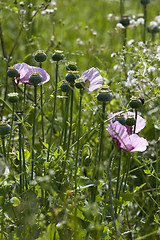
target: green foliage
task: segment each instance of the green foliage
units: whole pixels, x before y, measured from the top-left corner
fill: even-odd
[[[160,107],[160,72],[159,65],[160,57],[159,34],[150,34],[144,31],[144,24],[137,24],[137,19],[144,9],[140,1],[132,1],[82,0],[32,1],[28,0],[24,1],[2,0],[0,4],[0,38],[1,42],[0,57],[0,120],[9,123],[11,127],[11,134],[0,140],[0,239],[47,240],[70,240],[149,239],[159,239],[160,209],[159,188],[160,176],[159,165],[160,143]],[[129,111],[129,101],[132,96],[140,96],[143,104],[138,110],[139,115],[146,119],[146,126],[139,135],[147,139],[149,145],[146,151],[142,152],[131,153],[118,148],[115,140],[110,138],[107,129],[110,122],[108,118],[109,112]],[[109,86],[114,99],[104,107],[106,111],[102,113],[103,103],[99,103],[96,98],[99,89],[89,93],[86,89],[82,92],[70,85],[70,90],[73,94],[73,108],[71,108],[71,94],[67,94],[61,91],[60,86],[66,75],[68,62],[76,62],[80,77],[83,72],[92,67],[97,68],[103,78],[103,84]],[[35,100],[33,86],[15,83],[15,79],[7,78],[8,67],[23,62],[35,66],[44,68],[50,75],[50,81],[41,87],[37,86],[37,96],[36,116],[34,120],[35,106]],[[159,0],[153,0],[147,7],[147,24],[155,19],[158,12]],[[124,29],[118,27],[121,11],[135,21],[137,25],[133,24]],[[35,61],[34,57],[37,50],[44,50],[48,58],[41,64]],[[17,91],[19,95],[19,101],[13,105],[8,101],[7,94]],[[61,61],[53,62],[53,54],[55,50],[62,50],[65,57]],[[35,140],[33,140],[33,121],[35,121]],[[108,164],[111,175],[110,183],[107,170]],[[57,67],[58,65],[58,81],[56,90]],[[115,224],[119,232],[117,238]],[[44,137],[41,131],[44,126]],[[88,81],[85,87],[90,87]],[[113,217],[113,211],[115,215],[115,223]]]

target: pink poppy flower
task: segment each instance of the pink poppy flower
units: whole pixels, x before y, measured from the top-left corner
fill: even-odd
[[[102,77],[96,68],[93,67],[89,69],[84,72],[83,73],[81,77],[83,80],[84,78],[84,80],[86,83],[88,79],[89,82],[89,86],[88,90],[91,91],[93,91],[101,87],[103,82],[103,78]]]
[[[113,119],[110,120],[110,124],[108,126],[108,131],[112,139],[116,139],[117,141],[117,146],[127,151],[134,152],[141,152],[145,151],[148,144],[147,140],[142,137],[140,137],[136,134],[144,128],[147,121],[138,115],[137,117],[136,128],[134,135],[133,132],[133,128],[132,130],[132,134],[130,134],[130,128],[129,126],[125,126],[120,123],[117,121],[114,122]],[[127,115],[132,116],[134,116],[134,113],[130,112],[128,112],[123,114],[125,118]],[[114,118],[117,114],[110,113],[108,117],[111,118]],[[121,114],[121,112],[117,113],[120,114]]]
[[[17,64],[16,64],[12,67],[15,67],[19,73],[19,75],[15,80],[16,83],[20,83],[23,84],[21,83],[32,85],[34,85],[29,82],[29,78],[32,73],[39,73],[41,74],[43,78],[42,83],[43,84],[49,81],[50,80],[50,76],[44,69],[37,67],[31,66],[25,63],[19,63]]]

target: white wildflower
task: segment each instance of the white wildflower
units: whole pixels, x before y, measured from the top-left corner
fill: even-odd
[[[113,14],[111,13],[107,15],[107,19],[110,20],[112,20],[113,16]]]
[[[148,72],[151,73],[152,73],[157,69],[155,67],[151,66],[148,68]]]
[[[137,24],[140,25],[144,25],[144,18],[138,18],[137,20]]]
[[[160,16],[156,16],[155,19],[155,20],[159,25],[160,23]]]
[[[126,28],[120,23],[117,23],[116,26],[117,30]]]
[[[152,30],[159,25],[158,24],[158,23],[154,21],[151,21],[148,26],[149,26],[149,29]]]
[[[129,46],[133,45],[134,41],[134,39],[132,39],[128,41],[127,44]]]

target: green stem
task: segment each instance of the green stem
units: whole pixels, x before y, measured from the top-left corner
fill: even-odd
[[[99,169],[101,162],[102,160],[103,162],[103,145],[104,131],[104,127],[105,113],[106,103],[104,102],[103,101],[102,110],[101,124],[100,127],[100,137],[99,148],[98,163],[97,178],[96,178],[98,181],[99,177]]]
[[[130,164],[131,160],[130,155],[127,159],[127,171],[126,172],[124,185],[122,190],[123,190],[124,193],[125,191],[128,179],[128,177],[130,169]],[[128,153],[128,155],[129,155],[129,154]]]
[[[75,199],[77,195],[77,175],[78,165],[79,149],[79,143],[81,128],[81,119],[82,105],[83,91],[85,90],[81,89],[80,88],[80,93],[79,108],[79,116],[78,120],[77,133],[77,144],[76,155],[75,168],[75,172],[74,176],[75,180]],[[76,216],[76,212],[75,210],[75,214]]]
[[[22,153],[21,155],[22,151],[22,125],[23,124],[19,123],[19,162],[20,176],[20,195],[22,192]]]
[[[65,109],[64,124],[64,133],[63,148],[65,151],[66,147],[66,142],[67,134],[67,130],[68,122],[67,124],[68,119],[68,115],[69,103],[69,96],[67,92],[66,96]]]
[[[6,190],[4,185],[4,191],[2,203],[2,207],[1,220],[1,240],[5,239],[3,238],[4,232],[4,222],[5,214],[3,213],[5,213],[4,209],[6,194]]]
[[[26,87],[27,87],[25,83],[24,85],[24,93],[23,97],[24,95],[23,100],[23,113],[25,113],[25,109],[26,101]]]
[[[57,93],[58,78],[58,62],[56,62],[56,81],[55,85],[54,100],[53,111],[52,113],[51,126],[49,140],[49,142],[47,156],[47,161],[49,161],[49,155],[51,146],[52,134],[54,124],[55,118],[56,103]]]
[[[101,163],[103,160],[103,146],[104,130],[104,124],[105,114],[106,102],[103,102],[102,109],[101,121],[100,125],[99,138],[100,139],[99,142],[98,149],[97,147],[98,153],[98,163],[96,159],[95,163],[95,167],[96,171],[95,178],[96,182],[99,178],[99,171]],[[97,192],[97,185],[94,189],[92,199],[92,200],[94,203],[96,198]],[[97,157],[96,158],[97,160]]]
[[[118,174],[117,179],[116,192],[116,198],[119,199],[119,194],[120,194],[119,190],[119,186],[120,178],[121,167],[122,153],[122,149],[120,149],[120,155],[118,165]]]
[[[137,117],[137,109],[135,109],[135,116],[136,122],[134,126],[134,134],[136,130]]]
[[[66,150],[66,145],[67,133],[68,125],[67,120],[68,122],[68,117],[69,101],[69,96],[70,95],[66,94],[65,110],[64,123],[64,130],[63,128],[64,135],[63,146],[63,150]],[[65,158],[62,164],[62,171],[61,184],[63,181],[64,176],[65,172],[66,166],[66,161]],[[62,137],[63,139],[63,136]]]
[[[143,41],[145,44],[146,38],[146,28],[147,14],[147,5],[146,4],[142,5],[144,6],[144,26],[143,37]]]
[[[44,143],[44,124],[43,111],[43,86],[42,85],[40,86],[41,92],[41,115],[42,121],[41,119],[42,125],[42,140]]]
[[[35,139],[35,132],[36,116],[37,100],[37,86],[34,86],[34,112],[33,121],[32,136],[32,153],[31,168],[31,180],[33,180],[34,164],[35,158],[34,160],[34,155]]]
[[[42,121],[41,119],[42,125],[42,140],[44,143],[44,119],[43,115],[44,117],[43,110],[43,85],[40,85],[41,95],[41,115]],[[42,68],[42,62],[39,63],[40,68]]]
[[[6,154],[5,141],[5,137],[3,137],[5,136],[1,137],[2,141],[3,151],[3,155],[5,159],[6,162]]]
[[[123,14],[123,5],[122,0],[120,0],[120,14],[121,18]]]
[[[22,148],[23,162],[23,170],[22,170],[24,174],[23,175],[23,187],[22,187],[24,190],[24,186],[25,184],[27,190],[26,174],[26,168],[25,157],[24,142],[24,130],[22,127]]]
[[[110,169],[110,165],[108,162],[107,169],[108,180],[109,186],[109,196],[111,211],[112,218],[113,224],[115,230],[115,234],[116,240],[117,240],[119,239],[118,234],[116,223],[116,221],[113,205],[113,198],[112,191],[111,178]]]
[[[7,157],[9,160],[9,155],[11,144],[12,135],[13,131],[13,127],[14,117],[15,108],[15,104],[13,102],[12,113],[11,122],[10,126],[11,124],[11,129],[10,134],[8,148]],[[12,159],[11,157],[11,168],[13,166]]]
[[[68,160],[69,155],[69,151],[71,139],[72,128],[73,114],[73,103],[74,93],[72,88],[71,93],[71,97],[70,112],[70,122],[69,131],[68,140],[67,151],[66,156],[66,160]]]

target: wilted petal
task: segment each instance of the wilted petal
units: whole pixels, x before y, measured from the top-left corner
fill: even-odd
[[[86,83],[87,79],[89,82],[89,89],[87,90],[91,91],[95,91],[93,90],[100,88],[102,86],[103,80],[102,76],[100,74],[96,68],[92,67],[91,69],[87,70],[82,74],[81,78],[83,78]]]
[[[130,137],[131,145],[132,143],[133,149],[132,148],[131,152],[141,152],[145,151],[148,145],[148,143],[146,139],[142,137],[140,137],[136,134],[132,134]]]
[[[16,82],[23,83],[32,85],[34,85],[29,82],[29,78],[31,74],[32,73],[36,72],[41,74],[43,78],[42,83],[43,84],[49,81],[50,80],[50,76],[49,75],[44,69],[37,67],[31,66],[25,63],[17,63],[19,64],[15,64],[14,66],[18,71],[20,75],[18,80],[18,82],[16,78],[15,81]]]
[[[148,144],[147,140],[141,137],[140,137],[136,134],[131,134],[130,136],[129,126],[125,126],[120,123],[117,121],[113,122],[113,119],[111,119],[110,122],[110,124],[108,126],[108,131],[112,139],[116,139],[117,141],[117,146],[127,151],[134,152],[141,152],[145,151]],[[138,115],[137,118],[136,128],[136,132],[138,132],[142,129],[144,128],[146,122],[147,121]],[[108,117],[108,118],[114,118],[114,116],[121,114],[122,114],[122,112],[120,112],[116,114],[110,113]],[[125,118],[126,117],[129,115],[134,117],[134,113],[132,112],[131,112],[124,113]]]

